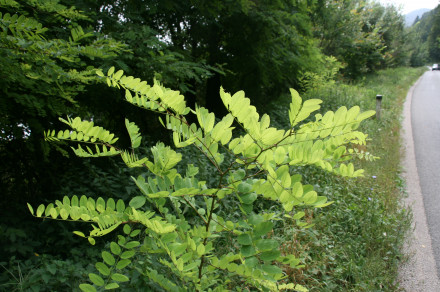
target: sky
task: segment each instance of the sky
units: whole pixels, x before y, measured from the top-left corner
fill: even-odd
[[[391,4],[399,8],[402,4],[402,13],[404,14],[423,8],[433,9],[439,5],[440,4],[439,0],[379,0],[380,3],[385,4]]]

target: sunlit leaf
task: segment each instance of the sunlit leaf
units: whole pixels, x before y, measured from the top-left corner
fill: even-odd
[[[129,251],[124,251],[121,255],[121,257],[120,255],[121,259],[126,259],[130,258],[134,256],[136,252],[132,250],[127,250]]]
[[[117,243],[113,242],[111,242],[110,245],[111,252],[116,255],[119,255],[121,252],[121,248]]]
[[[104,280],[99,275],[92,273],[89,274],[89,278],[95,285],[99,286],[103,286],[104,284]]]
[[[146,200],[145,196],[137,196],[133,198],[129,203],[130,206],[136,209],[140,208],[145,204]]]
[[[128,259],[122,259],[117,263],[116,268],[120,270],[123,269],[131,263],[132,262]]]
[[[79,287],[82,291],[87,292],[95,292],[97,291],[95,287],[89,284],[80,284]]]
[[[119,288],[119,284],[118,284],[114,282],[112,283],[110,283],[105,286],[106,291],[107,290],[110,290]]]
[[[117,273],[113,273],[115,274],[112,274],[111,278],[115,281],[120,282],[124,282],[129,281],[129,278],[126,276],[122,274]]]
[[[108,266],[101,262],[97,262],[95,265],[96,269],[103,275],[106,276],[110,275],[110,270]]]
[[[102,253],[102,257],[106,264],[110,265],[111,266],[115,264],[115,257],[114,259],[113,255],[106,251],[103,251]]]

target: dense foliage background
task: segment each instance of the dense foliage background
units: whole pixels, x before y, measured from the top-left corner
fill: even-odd
[[[198,103],[221,115],[219,92],[220,85],[230,92],[243,89],[261,112],[271,112],[271,116],[283,115],[283,96],[290,86],[309,96],[323,99],[329,107],[362,103],[356,91],[347,92],[343,83],[366,84],[364,78],[383,69],[405,66],[420,66],[440,61],[440,7],[419,18],[411,28],[404,28],[404,19],[398,10],[370,1],[317,0],[213,1],[148,0],[124,1],[55,0],[25,1],[2,0],[0,4],[0,155],[1,166],[0,181],[2,215],[0,225],[0,260],[2,267],[0,278],[1,287],[40,287],[42,291],[74,289],[90,268],[85,258],[93,258],[97,253],[71,234],[73,227],[66,224],[33,220],[26,208],[26,202],[34,203],[45,202],[70,194],[117,197],[128,200],[137,190],[127,179],[132,173],[111,160],[79,160],[67,152],[67,147],[51,148],[43,141],[43,129],[59,129],[58,117],[67,115],[88,117],[128,140],[123,131],[123,114],[129,112],[129,119],[136,122],[152,139],[169,140],[156,119],[127,106],[117,92],[100,83],[95,74],[97,68],[105,70],[114,65],[130,74],[151,82],[155,77],[166,86],[180,90],[192,104]],[[348,182],[337,182],[321,186],[324,192],[335,192]],[[318,283],[322,281],[323,266],[317,266],[315,272]],[[354,212],[363,205],[361,200],[347,207]],[[302,279],[306,285],[314,284],[305,278],[295,274],[295,279]],[[368,103],[360,106],[364,109],[374,108]],[[348,270],[341,270],[338,275],[349,275]],[[356,280],[348,277],[345,281],[356,284]],[[209,168],[204,175],[209,178]]]
[[[438,62],[440,55],[439,41],[438,39],[440,31],[440,7],[438,7],[424,14],[421,18],[417,17],[412,26],[408,30],[408,35],[412,41],[408,44],[410,51],[410,62],[411,66],[420,66],[424,64],[428,61],[433,62]]]

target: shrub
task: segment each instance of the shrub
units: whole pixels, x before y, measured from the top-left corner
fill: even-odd
[[[367,135],[357,130],[362,121],[373,115],[374,111],[361,112],[359,107],[341,107],[335,112],[316,114],[314,121],[303,123],[312,113],[319,109],[321,101],[317,99],[303,100],[295,90],[290,90],[292,100],[289,111],[289,129],[281,130],[270,126],[270,117],[266,114],[260,117],[242,90],[232,95],[221,89],[220,96],[229,113],[220,120],[203,107],[188,108],[182,95],[155,82],[152,86],[136,78],[124,76],[121,70],[117,72],[111,67],[106,76],[100,71],[99,75],[111,86],[124,89],[127,102],[139,107],[159,113],[162,125],[171,132],[176,150],[159,142],[151,148],[151,155],[139,153],[142,138],[138,126],[126,119],[125,123],[131,142],[130,149],[123,149],[116,145],[118,138],[107,130],[79,118],[59,119],[70,127],[63,131],[46,131],[45,136],[48,141],[68,141],[78,144],[71,149],[80,157],[97,157],[120,156],[128,167],[146,169],[145,174],[132,178],[141,193],[129,201],[128,205],[122,200],[72,196],[48,205],[41,205],[35,210],[28,204],[31,213],[36,217],[89,222],[93,228],[88,235],[75,230],[77,235],[88,239],[91,244],[95,244],[95,238],[109,233],[121,226],[124,230],[102,253],[102,261],[95,264],[98,273],[89,273],[91,284],[80,284],[82,291],[93,291],[128,286],[138,286],[175,291],[193,290],[200,291],[219,291],[245,287],[276,291],[286,289],[305,291],[304,287],[286,281],[286,272],[302,266],[300,260],[284,248],[283,238],[277,236],[277,229],[284,220],[294,221],[298,228],[307,228],[312,225],[305,216],[308,209],[325,207],[332,203],[315,192],[312,186],[303,184],[301,176],[294,171],[297,166],[312,165],[341,176],[350,177],[362,176],[363,170],[348,162],[353,158],[375,159],[371,155],[358,151],[356,146],[365,144]],[[179,151],[191,146],[204,155],[206,161],[183,168],[176,166],[189,151]],[[211,165],[212,172],[209,181],[199,181],[198,172],[207,164]]]

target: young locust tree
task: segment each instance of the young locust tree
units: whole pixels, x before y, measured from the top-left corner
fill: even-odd
[[[357,177],[362,175],[363,170],[355,170],[353,164],[346,162],[355,157],[373,159],[371,155],[352,151],[349,145],[366,143],[367,135],[357,130],[361,121],[373,115],[374,111],[361,112],[358,106],[349,109],[342,107],[335,112],[328,112],[324,115],[316,114],[314,121],[299,124],[320,108],[320,100],[314,99],[303,101],[295,90],[290,90],[292,100],[289,113],[290,129],[282,130],[271,127],[269,115],[260,116],[242,91],[231,95],[220,88],[220,96],[229,113],[220,120],[203,107],[188,108],[182,95],[155,82],[151,85],[111,68],[105,77],[102,71],[98,73],[111,86],[124,89],[126,101],[136,106],[159,113],[164,127],[171,131],[175,148],[196,147],[216,169],[214,186],[197,179],[198,168],[190,164],[185,172],[178,172],[176,166],[182,158],[181,154],[160,142],[151,148],[152,157],[141,157],[137,151],[142,142],[139,128],[132,122],[124,120],[131,142],[131,149],[121,149],[115,146],[118,138],[108,131],[78,117],[61,119],[70,128],[59,132],[49,131],[44,134],[48,141],[66,140],[77,144],[73,149],[76,155],[86,157],[120,156],[128,167],[142,167],[147,169],[145,176],[132,177],[141,192],[127,204],[121,200],[72,196],[48,205],[41,205],[35,210],[28,204],[31,213],[36,217],[89,222],[93,228],[88,235],[75,231],[77,235],[87,238],[92,245],[95,237],[102,236],[123,225],[124,235],[118,235],[118,240],[110,243],[110,251],[102,250],[102,261],[95,264],[98,273],[88,274],[92,284],[80,284],[82,291],[93,291],[117,288],[129,281],[128,272],[135,269],[143,275],[146,282],[158,288],[171,291],[214,291],[237,290],[241,287],[256,288],[262,291],[296,290],[307,291],[304,287],[288,281],[283,271],[286,267],[296,268],[301,263],[295,256],[280,252],[281,238],[276,235],[274,227],[279,220],[295,220],[299,226],[307,227],[305,222],[301,222],[305,208],[321,208],[331,204],[326,197],[319,196],[310,185],[302,185],[300,174],[294,174],[292,168],[299,165],[314,165],[341,176]],[[235,208],[240,212],[225,212],[225,207]],[[195,115],[197,122],[189,123],[189,115]],[[241,135],[234,132],[236,126],[242,127]],[[222,248],[226,241],[228,248]],[[262,201],[267,204],[254,204]]]

